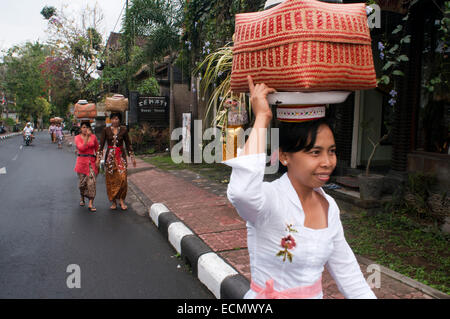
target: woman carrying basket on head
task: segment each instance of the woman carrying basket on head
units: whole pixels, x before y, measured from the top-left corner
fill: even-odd
[[[126,126],[120,126],[122,118],[121,113],[116,113],[112,113],[110,117],[111,121],[111,126],[103,129],[101,136],[100,144],[98,152],[98,162],[103,155],[103,151],[105,144],[107,144],[107,148],[105,156],[105,174],[107,193],[109,199],[112,203],[111,207],[112,211],[117,209],[117,201],[118,199],[122,210],[128,209],[124,202],[127,194],[127,155],[131,158],[134,168],[136,164],[133,151]]]
[[[51,139],[52,143],[56,142],[55,141],[55,132],[56,126],[54,122],[55,121],[51,121],[49,128],[49,132]]]
[[[272,118],[272,113],[266,98],[268,94],[276,91],[263,84],[253,84],[252,77],[248,77],[251,104],[255,117],[254,126],[241,154],[237,157],[224,162],[233,168],[227,192],[227,197],[247,223],[247,238],[250,260],[252,283],[244,298],[308,298],[321,299],[323,295],[321,282],[324,265],[328,268],[338,287],[346,298],[376,298],[363,276],[358,263],[351,249],[345,239],[338,208],[334,199],[325,193],[321,187],[327,182],[336,165],[336,147],[333,133],[325,119],[325,106],[312,106],[319,115],[310,120],[302,115],[298,116],[299,123],[281,122],[279,129],[280,142],[279,153],[280,162],[287,167],[287,172],[280,178],[272,182],[263,182],[266,158],[266,131]]]
[[[79,186],[81,198],[80,202],[80,206],[85,206],[85,197],[89,199],[88,210],[95,213],[94,201],[96,194],[96,177],[98,174],[98,161],[96,161],[97,156],[96,156],[98,148],[98,141],[95,135],[90,132],[90,122],[86,121],[81,123],[81,133],[75,137],[74,142],[77,149],[77,159],[74,171],[77,172],[79,179]]]

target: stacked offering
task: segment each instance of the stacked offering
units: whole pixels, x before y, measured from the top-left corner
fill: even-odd
[[[122,95],[118,94],[115,94],[111,97],[107,97],[105,102],[106,106],[106,111],[115,112],[123,112],[127,110],[128,110],[128,99],[126,98]]]
[[[80,100],[75,104],[74,115],[78,120],[93,120],[97,116],[97,112],[95,103],[90,103],[86,100]]]

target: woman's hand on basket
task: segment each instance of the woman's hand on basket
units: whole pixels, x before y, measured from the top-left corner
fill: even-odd
[[[250,75],[247,77],[250,91],[250,100],[252,107],[253,112],[255,115],[255,117],[264,116],[270,119],[272,118],[272,113],[271,109],[267,100],[267,95],[276,92],[276,90],[269,87],[263,83],[255,85]]]
[[[250,91],[250,101],[252,105],[252,109],[255,115],[255,121],[250,135],[245,144],[243,154],[241,155],[246,155],[257,154],[265,152],[267,133],[267,129],[272,118],[272,112],[267,99],[268,94],[276,92],[276,90],[264,84],[258,84],[254,85],[252,78],[248,75],[248,80]]]

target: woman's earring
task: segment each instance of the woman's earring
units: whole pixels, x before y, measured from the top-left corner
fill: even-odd
[[[287,161],[284,161],[284,164],[287,165]]]

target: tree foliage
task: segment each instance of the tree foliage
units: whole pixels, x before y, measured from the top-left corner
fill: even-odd
[[[80,90],[80,94],[79,98],[87,98],[93,95],[89,90],[89,83],[99,77],[96,73],[96,67],[99,62],[99,57],[103,48],[103,41],[100,33],[97,31],[100,23],[104,19],[101,11],[96,5],[92,8],[88,6],[79,14],[81,22],[77,23],[72,17],[67,15],[63,9],[57,11],[55,10],[48,20],[48,26],[47,33],[50,35],[48,43],[52,48],[54,53],[67,61],[74,78],[78,83]],[[46,14],[45,18],[50,15]]]
[[[16,110],[19,114],[20,118],[24,120],[29,120],[32,116],[35,120],[44,114],[47,110],[39,99],[47,96],[46,87],[46,83],[41,73],[40,65],[45,62],[45,58],[49,53],[49,48],[46,46],[37,42],[33,43],[28,42],[21,46],[15,46],[9,49],[3,59],[3,63],[6,71],[2,86],[4,86],[10,98],[14,98],[16,103]]]
[[[192,0],[187,3],[185,10],[183,39],[185,54],[189,56],[189,60],[195,63],[201,60],[211,52],[222,47],[226,44],[232,41],[232,36],[234,32],[234,18],[237,13],[252,12],[261,10],[264,6],[265,0],[233,0],[229,1],[213,0]],[[191,64],[191,69],[195,66]]]
[[[45,6],[40,12],[43,17],[47,20],[49,20],[56,12],[56,8],[51,6]]]

